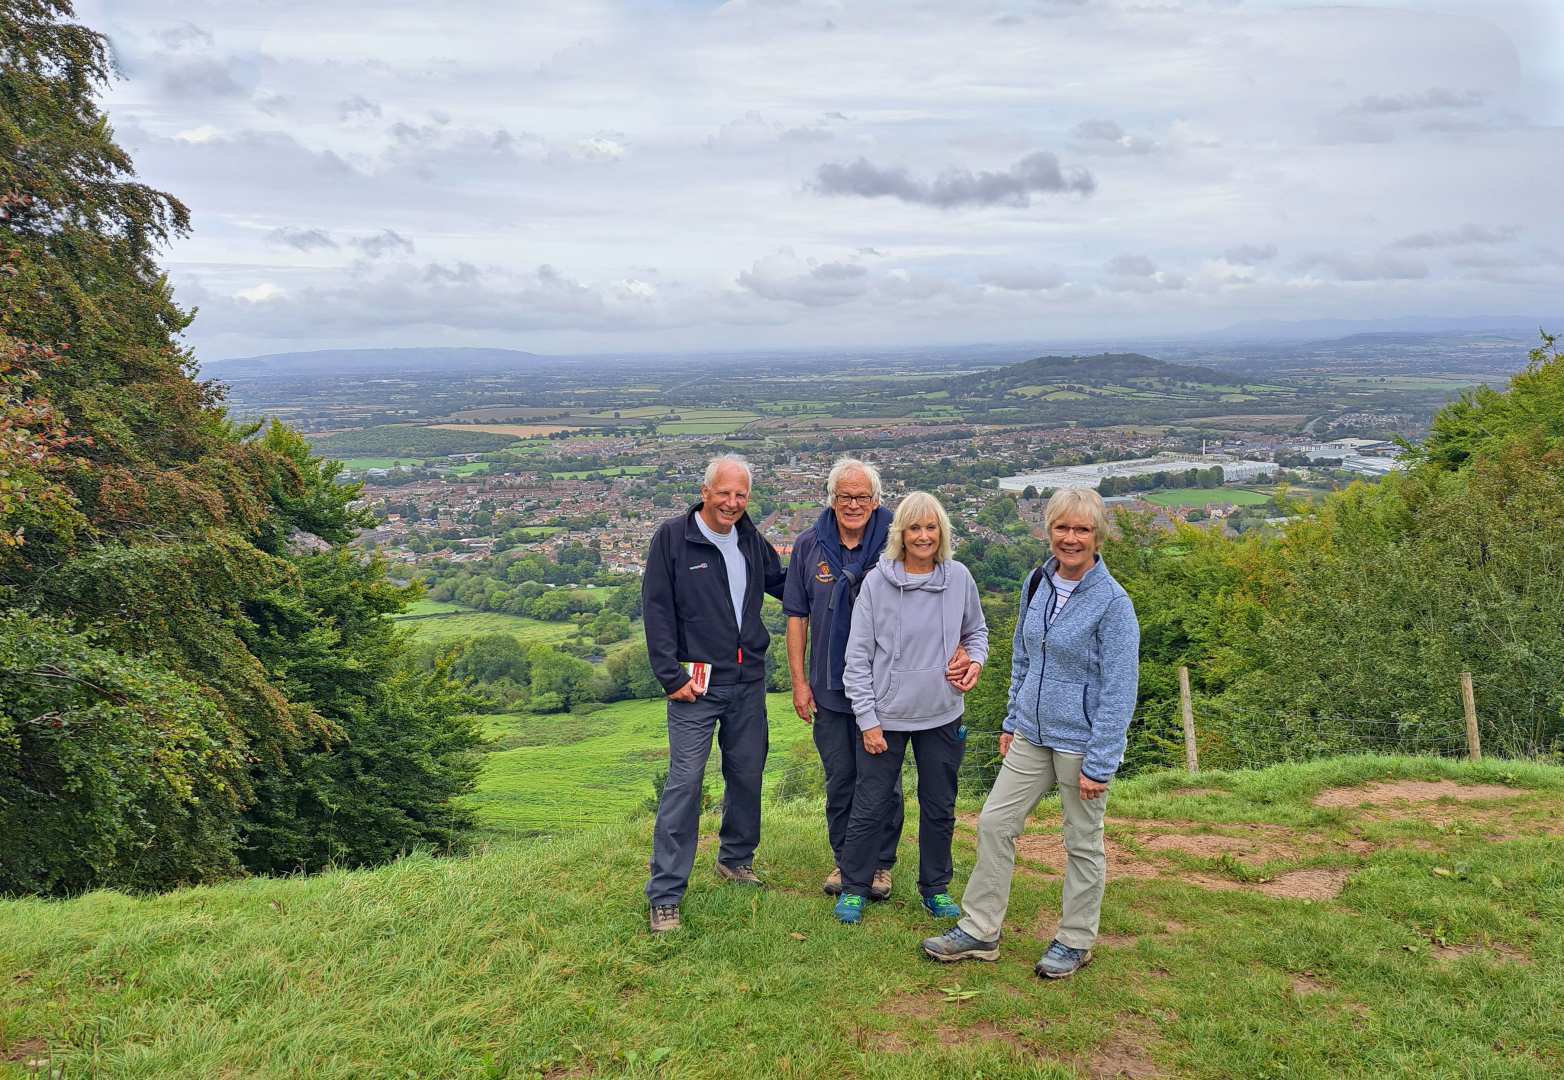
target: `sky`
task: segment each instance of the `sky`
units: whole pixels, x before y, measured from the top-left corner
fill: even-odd
[[[107,36],[122,74],[103,102],[142,179],[188,204],[194,229],[163,253],[179,301],[200,311],[187,336],[201,360],[322,348],[482,345],[552,353],[937,344],[1182,335],[1252,320],[1558,314],[1564,254],[1564,5],[1546,0],[1355,2],[1323,6],[1276,0],[775,0],[506,3],[321,0],[85,0],[77,16]]]

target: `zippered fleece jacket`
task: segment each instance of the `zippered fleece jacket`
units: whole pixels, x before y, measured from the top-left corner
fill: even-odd
[[[653,534],[642,584],[643,616],[649,659],[654,674],[667,693],[674,693],[690,680],[681,664],[685,661],[705,661],[711,663],[711,686],[764,680],[766,652],[771,638],[760,617],[764,592],[781,599],[785,577],[777,552],[760,533],[746,513],[736,524],[740,550],[748,567],[742,625],[735,618],[725,562],[719,549],[703,536],[694,518],[704,504],[698,502],[683,515],[664,522]]]
[[[1059,561],[1051,556],[1043,567],[1042,580],[1028,606],[1023,580],[1020,612],[1013,641],[1011,680],[1004,731],[1022,736],[1034,745],[1084,755],[1081,772],[1099,783],[1108,783],[1123,761],[1127,730],[1137,702],[1140,630],[1132,601],[1098,556],[1055,618],[1056,591],[1051,579]]]
[[[963,715],[963,695],[947,681],[945,671],[958,645],[964,645],[971,660],[986,664],[988,654],[988,632],[975,583],[966,566],[954,560],[936,563],[931,573],[920,580],[909,579],[903,563],[883,557],[865,577],[852,614],[843,683],[860,730],[919,731],[941,726]]]

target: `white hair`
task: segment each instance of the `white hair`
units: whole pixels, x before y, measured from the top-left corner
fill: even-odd
[[[702,483],[706,487],[713,487],[719,472],[725,467],[734,467],[742,470],[745,475],[747,486],[753,487],[753,476],[751,466],[745,458],[736,454],[725,454],[712,458],[707,464]]]
[[[836,496],[838,484],[847,473],[858,470],[866,477],[871,485],[872,493],[875,503],[881,503],[883,495],[882,481],[879,471],[873,466],[859,459],[851,457],[842,457],[834,463],[827,477],[826,485],[827,503],[833,503]]]

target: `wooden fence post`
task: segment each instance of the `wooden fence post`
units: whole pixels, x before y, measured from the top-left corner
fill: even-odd
[[[1481,746],[1477,720],[1472,676],[1470,672],[1462,672],[1460,676],[1462,702],[1464,711],[1468,752],[1469,759],[1473,761],[1481,760]]]
[[[1186,760],[1188,772],[1194,774],[1198,772],[1198,758],[1193,716],[1189,672],[1187,666],[1180,666],[1178,670],[1180,696],[1186,752]]]

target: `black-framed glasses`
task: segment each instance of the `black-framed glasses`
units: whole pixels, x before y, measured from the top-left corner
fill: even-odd
[[[857,495],[837,494],[834,499],[840,503],[848,506],[857,505],[870,505],[874,500],[874,495]]]

